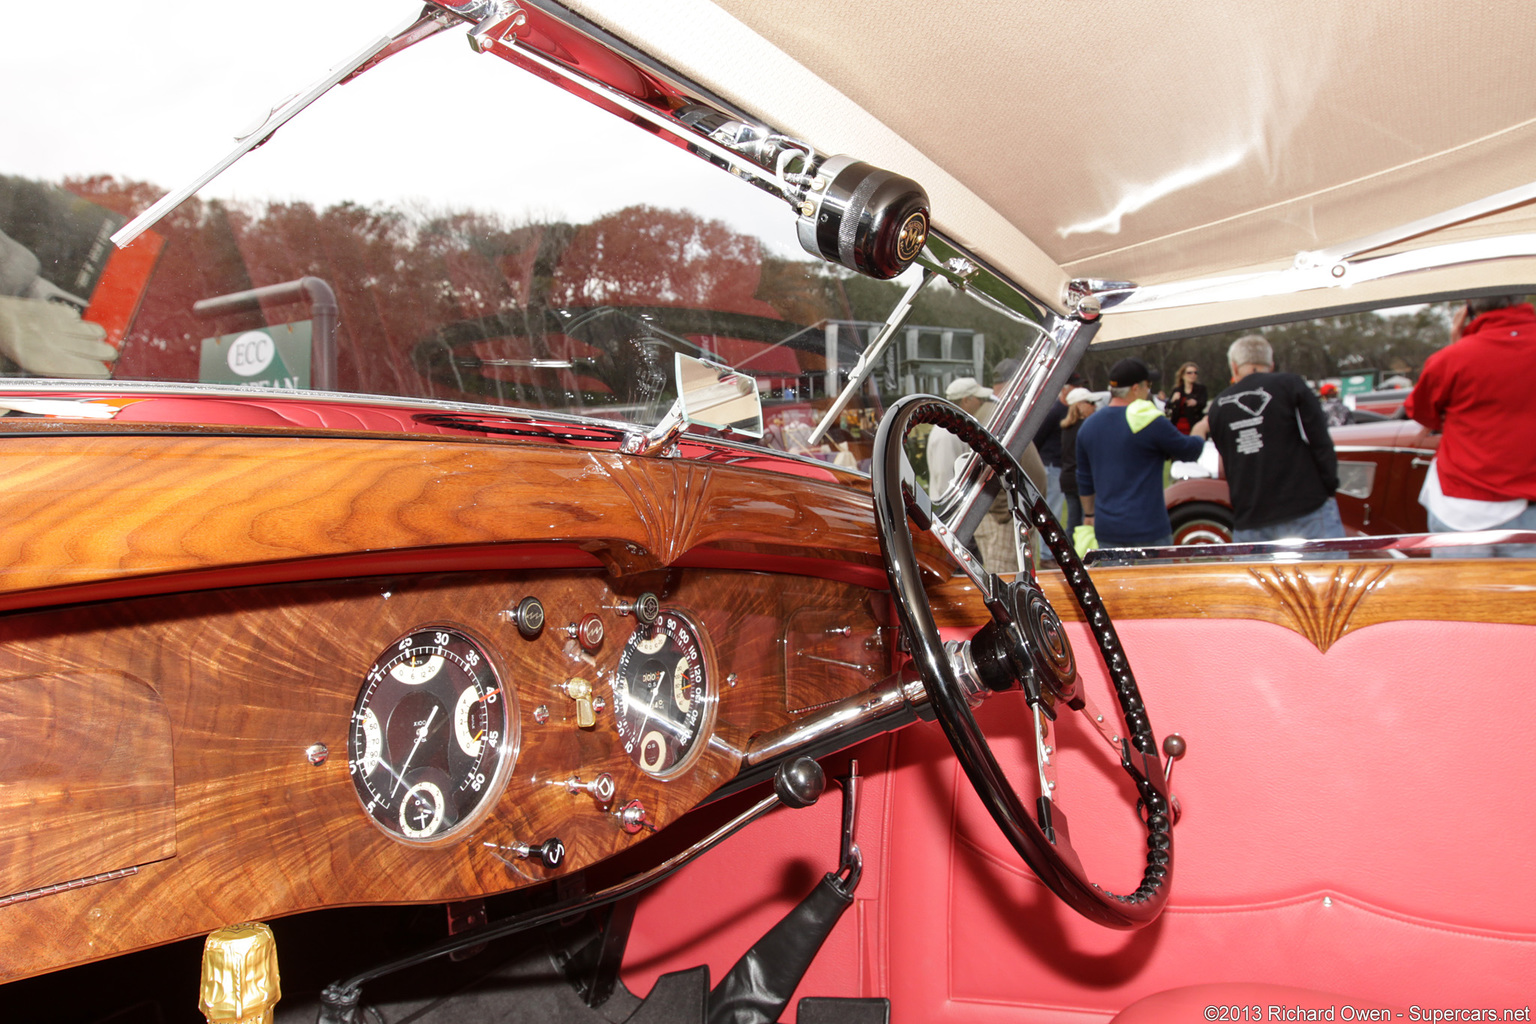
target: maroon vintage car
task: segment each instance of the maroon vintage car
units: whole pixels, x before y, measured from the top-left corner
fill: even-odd
[[[1385,535],[1422,533],[1427,527],[1426,513],[1417,500],[1428,466],[1438,446],[1440,437],[1410,419],[1385,419],[1331,428],[1339,463],[1338,505],[1347,532],[1352,535]],[[1164,491],[1176,544],[1229,543],[1232,536],[1232,513],[1225,479],[1200,478],[1176,482]]]

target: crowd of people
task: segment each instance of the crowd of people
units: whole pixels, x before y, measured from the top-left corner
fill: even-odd
[[[1334,382],[1311,386],[1301,375],[1277,369],[1272,345],[1259,333],[1236,338],[1226,353],[1231,383],[1213,397],[1195,363],[1182,364],[1167,390],[1159,391],[1157,370],[1136,358],[1121,359],[1109,371],[1108,392],[1092,392],[1087,381],[1075,375],[1063,386],[1034,442],[1048,475],[1047,500],[1082,552],[1092,547],[1148,547],[1172,544],[1172,527],[1164,499],[1165,467],[1172,461],[1196,461],[1212,447],[1228,484],[1234,543],[1345,537],[1335,493],[1339,485],[1338,460],[1329,428],[1349,423],[1354,415]],[[1455,313],[1450,345],[1428,358],[1404,403],[1404,414],[1441,436],[1420,495],[1431,533],[1536,529],[1536,406],[1522,400],[1521,388],[1536,368],[1536,309],[1516,295],[1473,299]],[[1436,547],[1435,556],[1536,557],[1536,543]]]

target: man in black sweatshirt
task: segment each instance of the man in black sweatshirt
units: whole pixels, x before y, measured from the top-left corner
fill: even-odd
[[[1227,354],[1235,382],[1213,401],[1208,414],[1211,438],[1221,455],[1234,514],[1234,543],[1297,538],[1320,539],[1345,536],[1334,494],[1338,483],[1337,460],[1326,417],[1316,396],[1298,374],[1275,372],[1271,345],[1260,335],[1246,335],[1233,342]]]

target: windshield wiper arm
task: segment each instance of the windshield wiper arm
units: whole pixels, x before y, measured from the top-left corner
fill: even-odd
[[[258,126],[238,136],[235,148],[188,184],[167,194],[112,235],[110,240],[121,249],[249,152],[266,142],[276,130],[336,85],[348,81],[392,55],[457,23],[457,19],[446,10],[428,4],[419,15],[390,34],[372,41],[308,88],[276,106]]]
[[[807,443],[812,446],[820,444],[856,392],[873,370],[876,362],[880,358],[911,311],[913,302],[920,291],[938,275],[933,271],[924,268],[921,278],[912,284],[888,316],[880,330],[851,371],[848,382],[807,439]]]

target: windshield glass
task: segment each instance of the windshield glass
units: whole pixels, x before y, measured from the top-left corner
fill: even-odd
[[[217,109],[207,128],[166,115],[164,132],[121,136],[121,147],[64,163],[23,154],[0,162],[0,291],[13,315],[0,326],[0,370],[16,384],[39,377],[266,387],[289,393],[318,390],[529,409],[648,425],[660,421],[675,400],[674,352],[721,362],[753,376],[764,401],[765,445],[862,469],[882,409],[905,392],[939,393],[965,377],[989,389],[996,365],[1020,354],[1038,333],[939,281],[920,293],[911,316],[822,444],[807,439],[912,277],[881,283],[810,258],[797,244],[789,205],[653,134],[491,56],[473,54],[457,29],[419,44],[328,94],[123,251],[105,241],[121,224],[220,155],[226,138],[265,108]],[[119,83],[97,69],[98,101],[129,122],[180,98]],[[326,65],[296,67],[288,84],[297,89]],[[269,73],[264,105],[285,95]],[[250,60],[242,45],[228,60]]]

